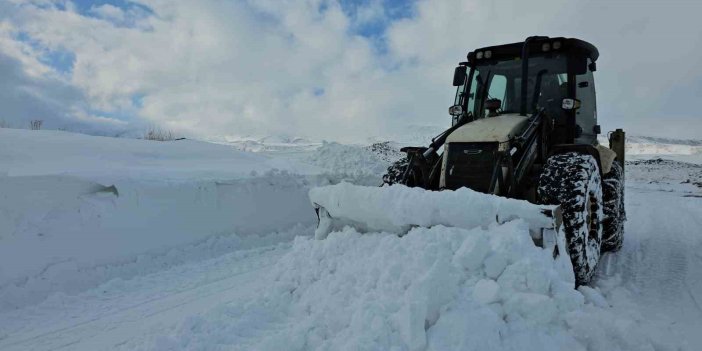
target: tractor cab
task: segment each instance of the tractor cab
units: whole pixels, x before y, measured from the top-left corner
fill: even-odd
[[[579,39],[563,38],[531,37],[524,42],[481,48],[469,53],[467,62],[462,62],[455,70],[453,85],[458,87],[454,104],[449,111],[455,125],[460,119],[476,120],[501,116],[521,116],[525,118],[541,113],[552,125],[552,144],[594,144],[600,131],[597,119],[593,73],[596,68],[595,62],[600,54],[593,45]]]

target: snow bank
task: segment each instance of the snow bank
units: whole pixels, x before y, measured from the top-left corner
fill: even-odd
[[[323,208],[320,225],[316,233],[317,238],[323,238],[331,231],[347,224],[352,224],[367,231],[385,231],[397,233],[404,233],[414,226],[430,227],[437,225],[443,225],[462,228],[485,227],[496,222],[504,222],[517,218],[525,219],[534,232],[544,228],[554,228],[554,219],[550,215],[557,207],[535,205],[523,200],[518,200],[480,193],[467,188],[437,192],[397,185],[381,187],[370,187],[341,183],[334,185],[314,188],[309,191],[310,202],[317,207]]]
[[[236,150],[230,147],[191,141],[160,142],[88,136],[61,132],[0,129],[0,311],[38,300],[55,291],[76,292],[112,278],[106,267],[106,274],[91,274],[94,267],[126,264],[150,255],[162,255],[177,247],[203,242],[215,236],[237,234],[241,236],[263,234],[290,228],[298,224],[312,227],[317,221],[307,198],[308,187],[317,179],[309,174],[320,171],[312,166]]]
[[[399,147],[389,142],[381,143],[376,143],[369,146],[345,145],[333,142],[324,142],[315,152],[308,156],[307,161],[315,165],[325,169],[334,174],[363,175],[370,175],[377,176],[379,180],[381,176],[385,173],[389,165],[403,156],[399,151]],[[376,182],[379,186],[380,181]]]
[[[168,184],[148,184],[133,182],[122,182],[111,188],[75,178],[54,176],[22,177],[0,177],[0,274],[0,309],[23,303],[28,292],[38,299],[54,291],[79,291],[95,282],[83,279],[81,272],[95,266],[121,264],[132,261],[140,255],[157,255],[183,245],[196,243],[217,235],[232,234],[244,235],[263,234],[288,228],[297,224],[314,225],[316,219],[307,199],[307,186],[303,180],[286,174],[272,172],[255,178],[228,181]],[[16,298],[5,295],[11,292]]]
[[[349,228],[331,235],[323,242],[302,236],[295,239],[292,249],[279,260],[268,275],[261,277],[262,294],[243,305],[224,304],[207,312],[188,318],[169,334],[157,337],[146,349],[182,350],[199,349],[270,350],[521,350],[643,350],[666,349],[666,345],[657,345],[643,330],[640,323],[620,316],[601,306],[601,297],[596,289],[587,290],[587,297],[573,288],[573,273],[559,269],[549,253],[534,246],[525,222],[517,220],[506,224],[469,230],[439,226],[431,228],[415,228],[402,238],[388,234],[360,234]]]

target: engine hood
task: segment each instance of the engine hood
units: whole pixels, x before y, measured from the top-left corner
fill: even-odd
[[[506,114],[500,116],[483,118],[469,123],[457,129],[447,137],[446,143],[457,142],[506,142],[521,132],[526,127],[529,117],[516,114]]]

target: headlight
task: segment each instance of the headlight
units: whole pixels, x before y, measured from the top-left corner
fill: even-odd
[[[484,56],[486,59],[490,59],[492,55],[492,52],[489,50],[484,52]]]
[[[459,116],[463,114],[463,110],[461,105],[454,105],[449,108],[449,114],[453,116]]]
[[[483,52],[479,52],[477,53],[476,54],[476,58],[478,59],[482,59],[483,57]]]
[[[550,47],[550,43],[546,43],[542,44],[542,51],[546,52],[550,50],[551,46]]]
[[[561,42],[557,41],[555,42],[554,42],[552,46],[554,50],[560,49],[561,47]]]
[[[581,104],[580,100],[577,99],[565,98],[562,101],[562,109],[567,110],[572,110],[580,108]]]

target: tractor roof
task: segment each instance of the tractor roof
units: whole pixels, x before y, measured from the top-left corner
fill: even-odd
[[[559,37],[554,38],[544,37],[538,37],[529,42],[529,50],[530,56],[538,55],[551,52],[568,52],[572,54],[581,55],[588,57],[594,62],[599,58],[599,52],[595,46],[587,42],[580,39]],[[524,44],[524,41],[513,43],[481,48],[468,53],[467,57],[470,64],[473,64],[482,60],[499,60],[520,58]]]

